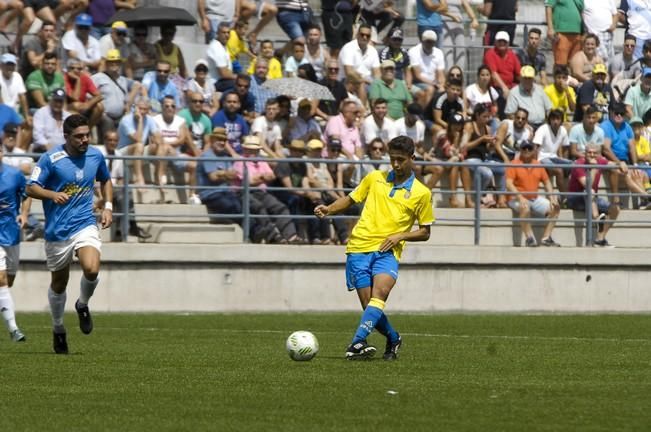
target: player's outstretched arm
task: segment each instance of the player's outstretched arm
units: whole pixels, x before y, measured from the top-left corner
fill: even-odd
[[[69,195],[63,192],[57,192],[46,189],[37,184],[29,184],[26,189],[26,194],[31,197],[42,200],[51,200],[57,204],[60,205],[67,203],[70,198]]]
[[[381,245],[379,251],[382,252],[390,251],[391,250],[402,241],[409,241],[413,242],[418,241],[427,241],[430,236],[430,225],[420,226],[417,230],[404,233],[398,233],[390,235]]]
[[[331,204],[326,206],[322,204],[317,206],[314,210],[314,214],[319,218],[323,218],[329,215],[332,215],[340,213],[344,211],[355,203],[351,197],[347,195],[338,199]]]

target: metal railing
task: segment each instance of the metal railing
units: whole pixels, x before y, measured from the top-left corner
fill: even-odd
[[[228,214],[208,213],[210,219],[242,219],[243,242],[249,242],[252,220],[269,216],[251,214],[250,201],[252,191],[262,189],[250,185],[248,171],[248,163],[243,163],[243,177],[241,186],[229,186],[229,190],[240,192],[242,203],[242,214]],[[473,222],[474,244],[479,246],[481,237],[482,215],[481,198],[486,193],[501,195],[509,195],[513,192],[494,190],[482,190],[480,173],[475,168],[473,178],[473,190],[458,192],[473,197],[474,209],[472,218],[436,218],[441,222]],[[490,168],[500,167],[507,168],[511,166],[547,168],[586,168],[586,185],[592,185],[592,168],[600,169],[605,173],[618,167],[610,165],[518,164],[519,165],[491,162],[484,162],[471,165],[463,162],[415,162],[416,165],[425,166],[459,167],[468,169],[483,166]],[[181,159],[176,157],[148,156],[108,156],[107,159],[124,159],[124,183],[114,189],[122,192],[123,208],[128,209],[127,200],[134,188],[162,189],[188,189],[189,185],[137,185],[129,184],[130,172],[129,161],[140,160],[144,162],[166,161],[170,162]],[[296,158],[271,159],[259,157],[251,158],[216,157],[212,158],[183,157],[183,161],[237,162],[308,163],[367,165],[371,163],[381,163],[388,164],[388,161],[352,160]],[[556,191],[551,194],[564,197],[583,196],[585,200],[585,218],[564,219],[564,222],[585,223],[585,243],[590,246],[593,242],[593,225],[592,202],[596,195],[590,187],[583,192],[573,193],[569,192],[561,193]],[[121,217],[121,230],[124,242],[127,238],[130,218],[149,216],[127,211],[114,214]],[[265,189],[270,192],[313,191],[336,191],[351,192],[350,188],[337,189],[315,188],[304,189],[267,186]],[[535,222],[546,222],[547,218],[525,218],[514,217],[506,219],[491,218],[490,222],[506,222],[517,223],[522,221]],[[290,214],[285,216],[281,215],[273,215],[274,218],[288,218],[296,220],[311,219],[316,216],[305,214]],[[615,194],[609,193],[599,193],[600,196],[619,196],[625,194],[637,199],[644,198],[645,195],[622,191]],[[651,218],[646,222],[618,219],[619,224],[623,222],[634,224],[651,225]],[[192,188],[196,190],[217,190],[217,187],[196,185]],[[338,215],[331,218],[346,219],[357,219],[357,216]],[[536,194],[544,196],[550,194],[539,190]],[[442,193],[449,193],[449,190],[438,189]],[[170,214],[170,218],[181,216]],[[630,166],[632,170],[640,167]]]

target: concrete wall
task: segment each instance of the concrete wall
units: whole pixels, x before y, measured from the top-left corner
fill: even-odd
[[[341,311],[358,309],[356,295],[346,292],[344,276],[344,249],[336,246],[183,245],[109,244],[104,247],[101,281],[91,305],[94,311],[156,312],[187,311],[205,312],[222,311]],[[605,311],[630,312],[651,311],[651,292],[648,281],[650,267],[647,249],[637,249],[465,247],[412,246],[407,251],[401,266],[400,277],[389,303],[390,310],[419,312],[462,311],[520,312],[527,311],[563,312],[592,312]],[[46,289],[49,282],[49,273],[44,269],[42,243],[23,244],[21,269],[13,289],[18,311],[47,311]],[[69,308],[78,294],[79,271],[71,274]]]

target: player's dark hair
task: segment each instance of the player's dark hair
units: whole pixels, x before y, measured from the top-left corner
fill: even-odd
[[[597,113],[599,113],[599,109],[594,104],[590,104],[585,110],[584,114],[584,118],[585,118],[590,115]]]
[[[371,31],[372,31],[372,26],[369,24],[365,22],[362,22],[359,27],[358,30],[358,32],[363,29],[367,29]]]
[[[64,136],[68,136],[77,128],[81,126],[88,126],[88,119],[84,116],[80,114],[73,114],[66,118],[63,124],[63,130]]]
[[[529,117],[529,111],[526,109],[520,106],[518,106],[515,112],[522,112],[526,114],[527,118]]]
[[[447,81],[447,85],[450,86],[454,86],[461,87],[463,86],[462,81],[458,78],[451,78]]]
[[[569,69],[567,65],[555,65],[553,71],[553,76],[555,77],[560,75],[569,76]]]
[[[397,151],[404,154],[408,155],[410,158],[414,153],[415,149],[415,145],[413,141],[410,137],[406,136],[397,136],[388,143],[388,147],[389,151]]]
[[[47,52],[47,50],[44,54],[44,55],[43,59],[46,60],[54,59],[58,59],[57,54],[54,52]]]
[[[596,47],[599,47],[600,45],[600,40],[598,36],[596,34],[592,33],[589,33],[585,35],[583,39],[584,43],[587,39],[592,39],[595,41],[596,45]]]
[[[472,115],[472,120],[475,121],[484,113],[486,112],[490,112],[486,104],[478,104],[474,107]]]
[[[382,104],[386,104],[388,103],[386,99],[382,98],[378,98],[373,101],[372,106],[375,107]]]
[[[627,33],[624,38],[625,42],[626,40],[630,40],[637,41],[636,37],[633,35],[629,33]]]

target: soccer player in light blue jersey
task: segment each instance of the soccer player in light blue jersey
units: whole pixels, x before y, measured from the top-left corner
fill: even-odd
[[[105,205],[100,217],[101,228],[107,228],[112,224],[113,193],[110,175],[102,153],[89,145],[90,131],[87,119],[81,115],[71,115],[64,121],[63,131],[66,142],[53,148],[42,156],[33,170],[27,185],[27,195],[42,200],[45,216],[45,249],[47,266],[51,273],[51,283],[48,294],[53,326],[53,346],[56,354],[68,354],[66,331],[63,321],[70,266],[75,254],[78,258],[83,272],[80,285],[80,295],[75,304],[81,331],[85,334],[91,333],[94,325],[87,305],[99,281],[101,243],[96,217],[93,211],[93,196],[95,180],[100,182],[101,197]]]
[[[406,241],[428,241],[430,234],[430,227],[434,220],[431,191],[415,178],[413,167],[414,141],[406,136],[399,136],[388,142],[391,172],[377,170],[368,174],[354,191],[329,205],[320,205],[315,208],[315,215],[320,218],[340,213],[355,203],[365,202],[361,216],[354,228],[347,244],[346,277],[348,290],[356,290],[361,304],[364,310],[359,325],[345,354],[348,360],[368,359],[375,354],[376,348],[367,343],[367,338],[375,328],[386,337],[387,342],[383,359],[396,360],[403,340],[390,324],[384,310],[387,299],[398,278],[398,263]],[[411,231],[415,221],[419,224],[419,229]]]
[[[18,266],[19,254],[20,231],[27,221],[31,203],[31,197],[23,201],[25,189],[25,178],[19,169],[2,163],[3,148],[0,144],[0,311],[8,329],[12,340],[16,342],[22,342],[27,339],[17,326],[15,318],[14,303],[9,288],[13,286]]]

